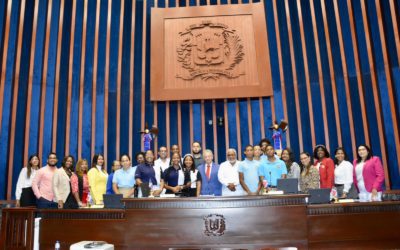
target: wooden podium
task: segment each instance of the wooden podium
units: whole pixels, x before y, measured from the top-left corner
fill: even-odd
[[[32,249],[33,243],[33,217],[37,211],[41,214],[39,241],[41,249],[53,249],[55,240],[60,240],[62,249],[67,249],[71,244],[86,240],[101,240],[115,245],[116,249],[201,249],[205,248],[246,249],[266,249],[286,247],[295,247],[301,249],[398,248],[400,244],[398,233],[398,225],[400,225],[400,202],[353,203],[343,204],[308,205],[304,203],[304,195],[284,195],[282,196],[259,196],[228,198],[223,197],[217,198],[125,199],[126,209],[117,210],[97,209],[63,210],[40,210],[21,208],[8,208],[3,210],[1,249]],[[26,245],[21,244],[27,239]]]

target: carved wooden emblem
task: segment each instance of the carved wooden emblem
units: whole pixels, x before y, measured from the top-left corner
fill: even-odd
[[[179,33],[180,38],[177,50],[177,58],[183,68],[187,69],[186,74],[179,74],[175,77],[187,80],[192,80],[197,77],[201,77],[203,80],[212,79],[219,79],[220,75],[229,78],[236,78],[246,73],[242,72],[233,72],[234,67],[242,61],[244,55],[242,42],[239,36],[234,29],[230,29],[227,24],[219,23],[214,23],[208,19],[199,24],[194,24],[187,27],[185,31]]]
[[[211,214],[209,215],[204,217],[205,229],[204,231],[205,235],[210,236],[219,236],[223,235],[226,228],[224,216],[219,214]]]
[[[268,41],[264,5],[261,3],[222,5],[194,6],[183,8],[151,8],[151,31],[150,89],[151,101],[188,100],[254,97],[269,96],[273,94],[271,73],[270,69]]]

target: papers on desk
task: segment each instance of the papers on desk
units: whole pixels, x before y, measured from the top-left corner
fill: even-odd
[[[263,195],[282,195],[285,193],[281,190],[271,190],[266,193]]]
[[[104,208],[104,204],[100,204],[102,205],[92,205],[89,207],[90,206],[83,207],[79,207],[82,209],[100,209]]]
[[[177,196],[174,194],[160,194],[160,198],[174,198]]]
[[[353,199],[340,199],[336,202],[339,203],[351,203],[356,201]]]

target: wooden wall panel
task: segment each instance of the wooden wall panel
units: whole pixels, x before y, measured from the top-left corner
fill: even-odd
[[[1,57],[0,102],[0,171],[7,174],[0,177],[0,199],[12,198],[19,171],[31,153],[38,152],[44,166],[48,152],[55,150],[60,160],[70,152],[77,158],[91,158],[94,153],[103,153],[107,159],[107,166],[122,153],[128,152],[132,156],[143,148],[140,132],[146,123],[150,126],[154,124],[161,130],[153,146],[180,144],[182,154],[189,153],[193,141],[200,141],[204,148],[214,149],[217,162],[224,162],[226,149],[232,147],[238,150],[240,160],[246,143],[256,144],[264,137],[270,138],[272,134],[268,128],[273,121],[284,119],[289,122],[289,129],[283,139],[284,146],[290,146],[297,156],[302,150],[312,152],[314,144],[324,142],[331,152],[338,146],[344,146],[354,158],[357,145],[364,142],[371,145],[374,153],[382,158],[385,168],[387,188],[400,189],[399,161],[399,96],[400,92],[399,1],[385,0],[366,1],[358,0],[342,2],[338,0],[264,0],[269,48],[274,97],[150,103],[150,8],[188,8],[199,5],[251,4],[252,1],[210,0],[85,0],[81,3],[68,0],[37,0],[28,4],[32,9],[23,8],[25,1],[9,0],[0,3]],[[33,36],[26,42],[22,37],[33,32]],[[23,42],[28,44],[25,52],[21,50]]]

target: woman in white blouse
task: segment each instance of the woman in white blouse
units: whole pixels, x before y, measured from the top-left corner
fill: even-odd
[[[36,206],[36,198],[33,192],[32,187],[32,181],[36,175],[36,171],[40,168],[40,161],[38,155],[31,155],[28,162],[27,166],[22,168],[17,182],[16,191],[16,207]]]
[[[335,177],[335,186],[337,190],[337,194],[339,198],[357,198],[357,193],[354,187],[353,182],[353,165],[348,161],[348,157],[343,147],[336,148],[334,155],[335,155],[334,163],[335,161],[335,169],[334,173]]]

